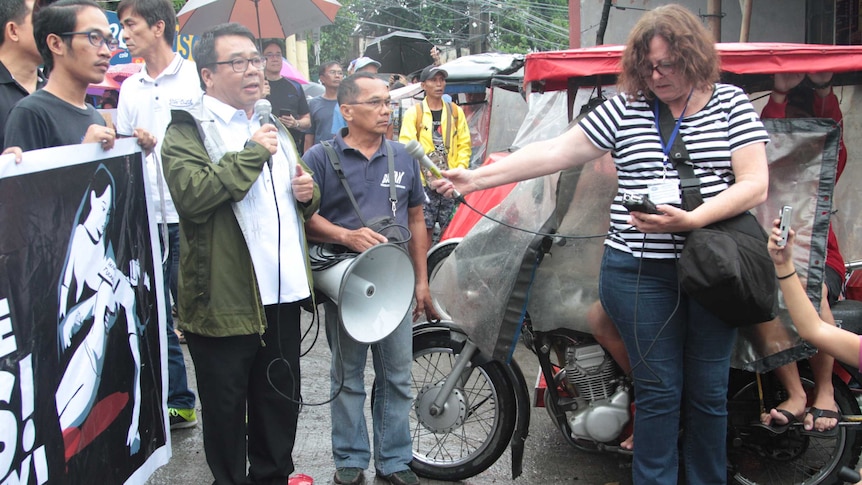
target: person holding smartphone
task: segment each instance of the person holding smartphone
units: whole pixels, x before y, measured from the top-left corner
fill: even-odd
[[[837,426],[839,419],[838,407],[835,402],[832,382],[833,356],[822,352],[809,358],[815,385],[810,399],[802,385],[796,363],[792,362],[773,370],[787,391],[787,399],[761,416],[761,422],[767,426],[781,427],[801,419],[806,430],[829,431]],[[810,73],[776,73],[773,77],[773,88],[761,114],[762,119],[809,118],[826,118],[834,120],[843,129],[843,118],[838,99],[832,89],[832,72],[812,72]],[[821,302],[821,316],[824,321],[835,325],[835,320],[830,309],[842,296],[845,269],[837,238],[830,223],[828,234],[823,289],[824,296]],[[838,163],[835,181],[839,180],[847,161],[847,151],[842,136],[839,142]]]
[[[268,39],[263,41],[263,56],[267,59],[264,73],[270,88],[270,93],[266,97],[272,105],[273,112],[292,135],[299,154],[304,152],[304,142],[305,132],[311,128],[310,112],[304,92],[299,84],[282,76],[281,71],[283,64],[283,49],[279,39]]]

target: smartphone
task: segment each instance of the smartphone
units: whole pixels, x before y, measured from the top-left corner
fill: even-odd
[[[292,110],[288,109],[280,109],[279,112],[279,117],[286,116],[293,116],[293,114]]]
[[[779,228],[781,232],[780,239],[777,244],[778,247],[785,247],[787,241],[788,233],[790,228],[792,213],[792,207],[787,205],[782,207],[779,216]]]

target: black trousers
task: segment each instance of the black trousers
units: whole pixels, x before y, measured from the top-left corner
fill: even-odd
[[[298,303],[266,306],[265,310],[268,326],[263,336],[251,335],[224,337],[208,337],[185,332],[188,347],[195,366],[202,413],[204,447],[208,464],[218,485],[251,484],[285,484],[294,467],[291,454],[294,446],[299,407],[282,395],[299,402],[300,390],[299,350],[300,346],[300,307]],[[246,453],[250,467],[246,473]]]

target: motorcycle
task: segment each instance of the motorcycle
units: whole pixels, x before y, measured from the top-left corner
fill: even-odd
[[[451,322],[424,323],[414,328],[413,392],[416,397],[411,417],[414,457],[412,467],[419,476],[439,480],[463,480],[481,473],[497,461],[508,445],[512,447],[512,478],[520,475],[524,443],[529,428],[530,400],[526,381],[516,361],[505,363],[484,356],[462,328]],[[728,483],[787,485],[856,482],[861,479],[854,469],[862,449],[862,434],[857,427],[862,420],[857,399],[862,398],[862,375],[858,369],[836,362],[833,378],[836,403],[843,418],[833,432],[808,432],[798,423],[778,433],[759,424],[759,415],[786,399],[786,392],[772,375],[731,369],[728,397]],[[583,452],[632,453],[618,447],[621,440],[630,435],[633,413],[633,384],[591,334],[561,328],[550,332],[535,331],[528,317],[523,321],[521,342],[533,352],[541,366],[534,405],[545,408],[551,420],[571,447]],[[862,301],[842,300],[832,308],[836,319],[845,329],[862,333]],[[803,368],[801,377],[806,390],[813,388],[811,372]],[[848,272],[862,267],[862,261],[848,264]]]
[[[460,209],[437,245],[429,251],[428,270],[437,311],[446,320],[414,326],[413,394],[415,398],[411,421],[414,471],[425,478],[461,481],[485,471],[511,446],[513,478],[520,475],[525,441],[529,430],[531,405],[542,406],[567,443],[583,453],[627,453],[618,443],[631,434],[633,384],[585,326],[585,309],[597,299],[598,262],[602,251],[601,240],[580,239],[564,248],[558,238],[539,235],[526,236],[462,216]],[[811,433],[796,424],[780,431],[759,426],[759,414],[786,400],[786,392],[768,370],[778,366],[750,348],[730,371],[728,394],[728,484],[827,484],[860,481],[855,469],[862,447],[860,404],[862,380],[859,370],[837,363],[833,375],[835,398],[842,418],[834,433]],[[558,179],[484,190],[485,199],[466,199],[481,212],[491,212],[504,223],[543,233],[596,235],[608,229],[607,209],[617,184],[615,167],[596,161],[577,173],[562,173]],[[552,137],[570,125],[579,107],[601,101],[605,88],[614,84],[621,48],[601,45],[595,48],[527,55],[524,77],[531,106],[513,146]],[[834,183],[820,180],[819,155],[802,162],[812,164],[807,172],[794,157],[821,151],[830,135],[814,133],[823,127],[792,128],[787,120],[772,120],[769,201],[753,211],[761,221],[771,220],[785,202],[807,212],[808,225],[822,228],[824,240]],[[725,79],[752,94],[770,89],[772,72],[809,72],[812,66],[836,73],[835,85],[853,85],[857,64],[846,62],[846,46],[755,45],[718,44]],[[540,369],[533,402],[524,375],[511,353],[517,343],[525,345],[535,354]],[[832,307],[834,317],[847,329],[862,335],[862,301],[845,300]],[[844,193],[835,203],[852,207],[857,195]],[[850,236],[859,234],[854,218],[843,221]],[[800,366],[805,389],[813,387],[811,373]],[[812,249],[801,268],[818,263]],[[819,295],[819,279],[808,288],[810,296]],[[855,180],[848,167],[841,180]],[[859,262],[848,265],[848,272],[860,269]],[[433,280],[441,281],[436,296]],[[800,150],[799,146],[818,148],[814,151]],[[810,200],[825,201],[817,208]],[[830,194],[816,192],[829,187]]]

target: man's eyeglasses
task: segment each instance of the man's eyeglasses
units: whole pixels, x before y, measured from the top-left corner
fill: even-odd
[[[334,77],[339,76],[343,76],[344,74],[342,70],[328,70],[330,71],[326,71],[329,75]]]
[[[641,69],[641,75],[645,78],[652,77],[653,72],[656,71],[662,76],[666,76],[674,74],[676,67],[676,63],[668,61],[663,61],[653,66],[643,66]]]
[[[259,69],[263,66],[265,60],[261,57],[254,57],[249,59],[243,58],[236,58],[231,60],[225,61],[214,62],[213,65],[220,65],[229,64],[235,73],[245,73],[247,70],[250,63],[254,68]]]
[[[86,35],[89,41],[93,46],[98,47],[106,44],[110,51],[116,50],[119,46],[119,40],[111,36],[108,37],[98,31],[95,30],[91,31],[68,32],[57,34],[62,37],[70,37],[76,35]]]
[[[391,98],[384,99],[374,99],[366,101],[358,101],[350,103],[344,103],[350,105],[364,105],[370,108],[382,109],[386,109],[390,107]]]

